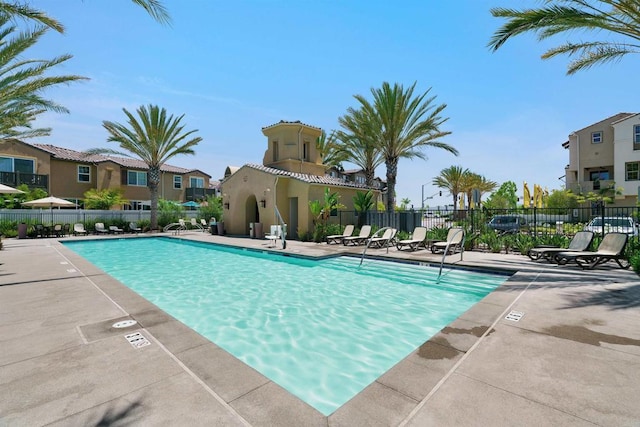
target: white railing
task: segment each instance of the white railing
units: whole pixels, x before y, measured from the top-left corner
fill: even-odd
[[[281,227],[282,231],[280,237],[282,241],[282,249],[286,249],[286,243],[287,225],[284,221],[276,205],[274,205],[275,209],[275,212],[276,220]]]

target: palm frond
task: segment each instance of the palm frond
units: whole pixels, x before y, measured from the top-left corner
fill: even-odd
[[[60,33],[64,33],[64,26],[56,20],[50,17],[40,10],[34,9],[23,3],[1,1],[0,4],[0,14],[1,14],[7,17],[16,17],[28,20],[32,20],[37,22]]]
[[[153,19],[162,24],[170,25],[171,21],[171,18],[166,8],[161,1],[157,0],[131,0],[136,4],[143,8]]]

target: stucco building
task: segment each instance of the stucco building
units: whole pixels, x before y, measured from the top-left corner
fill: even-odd
[[[121,208],[126,209],[144,209],[150,205],[150,194],[147,185],[147,164],[137,159],[103,155],[92,155],[69,149],[46,144],[31,144],[17,140],[5,140],[0,145],[0,183],[15,187],[21,184],[26,184],[31,188],[42,188],[52,195],[73,201],[81,206],[85,191],[92,189],[105,189],[120,188],[129,203]],[[161,180],[158,197],[169,200],[178,201],[201,200],[216,190],[209,188],[210,175],[196,169],[187,169],[165,164],[161,169]]]
[[[262,165],[248,164],[241,167],[227,167],[222,184],[225,231],[231,234],[240,235],[249,235],[251,222],[261,224],[255,228],[259,237],[270,230],[268,226],[282,222],[276,217],[278,211],[287,227],[287,237],[297,238],[300,233],[306,233],[313,230],[313,220],[309,207],[309,202],[315,200],[323,200],[325,189],[340,194],[340,202],[344,205],[346,210],[354,210],[353,199],[357,191],[364,192],[370,189],[362,183],[347,181],[343,179],[326,175],[326,168],[316,147],[316,143],[322,129],[299,122],[282,121],[273,125],[264,127],[262,131],[267,140]],[[380,190],[373,189],[377,200]]]

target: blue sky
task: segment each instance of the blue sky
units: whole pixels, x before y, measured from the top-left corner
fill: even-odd
[[[499,183],[513,180],[521,191],[523,181],[552,189],[561,188],[568,152],[560,146],[571,132],[619,112],[638,112],[633,87],[640,58],[632,57],[566,77],[566,57],[543,61],[539,58],[546,48],[566,40],[566,36],[541,43],[532,35],[519,36],[492,54],[485,45],[502,21],[490,16],[490,7],[513,6],[510,0],[416,1],[302,1],[266,0],[227,2],[212,0],[164,0],[173,20],[171,27],[158,24],[130,1],[70,0],[53,2],[36,0],[31,3],[62,22],[67,27],[64,36],[52,31],[31,51],[30,57],[50,58],[67,52],[75,57],[58,68],[58,73],[84,75],[92,80],[50,90],[46,96],[70,109],[70,114],[44,114],[37,124],[54,128],[51,136],[33,141],[81,150],[98,147],[118,148],[106,142],[107,135],[101,124],[103,120],[125,122],[122,107],[132,111],[144,104],[158,104],[177,116],[183,114],[186,129],[198,129],[203,140],[196,148],[196,156],[175,157],[170,164],[201,169],[217,179],[223,175],[226,166],[262,162],[267,142],[260,129],[282,120],[297,120],[332,131],[348,107],[356,105],[353,94],[368,95],[385,81],[407,85],[417,82],[417,91],[437,96],[436,103],[446,103],[444,129],[453,133],[443,140],[460,151],[459,157],[434,149],[425,149],[428,160],[400,160],[396,192],[398,199],[407,198],[418,208],[424,183],[425,197],[439,191],[430,184],[442,169],[458,164]],[[425,201],[430,206],[451,203],[446,196]],[[517,7],[541,5],[539,1],[519,1]],[[591,39],[588,35],[576,34],[574,40]],[[376,174],[384,178],[386,171],[383,165]]]

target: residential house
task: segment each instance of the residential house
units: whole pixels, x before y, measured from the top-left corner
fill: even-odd
[[[613,186],[621,189],[621,194],[611,195],[614,199],[612,205],[623,207],[636,206],[640,189],[640,113],[619,113],[603,120],[571,133],[567,142],[563,143],[563,147],[569,150],[569,163],[565,170],[566,188],[574,192],[583,194],[600,191]]]
[[[69,149],[46,144],[33,144],[13,139],[0,143],[0,183],[12,186],[26,184],[31,188],[43,188],[50,194],[82,204],[85,192],[92,189],[122,188],[124,197],[130,202],[121,209],[147,209],[150,205],[150,195],[147,186],[147,166],[142,160],[106,155],[92,155]],[[165,164],[161,169],[160,198],[182,202],[203,199],[209,194],[213,194],[216,190],[209,188],[211,176],[197,169],[187,169]]]
[[[323,200],[325,188],[340,195],[340,202],[349,210],[353,210],[353,198],[357,192],[370,190],[362,183],[352,182],[326,175],[326,168],[316,147],[316,141],[321,134],[321,129],[296,121],[281,121],[262,129],[263,134],[267,139],[265,152],[262,165],[246,164],[241,167],[227,166],[222,184],[223,198],[223,217],[226,231],[231,234],[240,235],[249,235],[252,223],[257,223],[256,232],[258,236],[268,231],[268,225],[286,223],[289,237],[296,238],[301,233],[307,233],[313,231],[313,220],[309,207],[309,202],[315,200]],[[379,190],[373,188],[375,195],[379,196]]]
[[[362,185],[365,185],[366,181],[366,176],[363,169],[357,169],[341,170],[334,166],[327,170],[326,175],[331,177],[340,179],[346,182],[350,182]],[[373,188],[379,190],[380,194],[378,201],[382,203],[386,203],[386,182],[378,177],[374,177]]]

